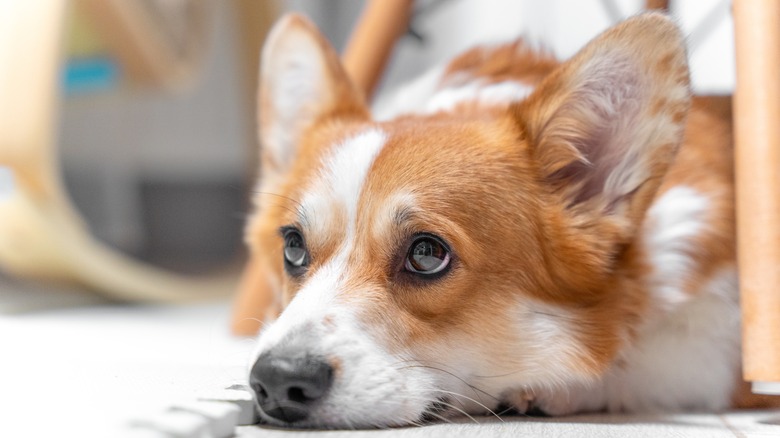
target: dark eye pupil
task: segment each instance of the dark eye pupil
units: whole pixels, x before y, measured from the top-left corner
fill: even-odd
[[[300,267],[304,265],[306,261],[307,252],[303,244],[302,238],[297,232],[290,232],[285,238],[284,256],[287,263],[295,267]]]
[[[449,261],[449,257],[445,248],[436,240],[429,238],[422,238],[413,244],[412,249],[408,257],[408,264],[413,272],[427,274],[439,272],[445,267]]]

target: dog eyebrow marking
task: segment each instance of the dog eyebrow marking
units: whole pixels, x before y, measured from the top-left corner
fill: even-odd
[[[329,157],[324,160],[320,173],[302,199],[298,217],[300,223],[308,228],[310,236],[316,239],[326,237],[333,226],[341,226],[336,223],[340,218],[345,219],[346,244],[350,242],[355,232],[358,203],[366,178],[375,159],[384,146],[387,136],[382,130],[371,128],[349,138],[337,145]],[[343,217],[338,211],[344,212]]]
[[[382,200],[381,204],[376,205],[375,213],[368,224],[372,237],[380,240],[389,233],[394,234],[399,232],[406,233],[420,230],[411,230],[412,225],[416,222],[420,213],[418,199],[414,194],[406,189],[400,189],[391,194],[386,198]]]
[[[414,215],[414,210],[411,206],[405,205],[396,209],[393,216],[393,220],[394,224],[400,227],[404,225],[412,219]]]
[[[301,228],[311,228],[311,223],[308,216],[306,206],[302,205],[297,208],[297,222]]]

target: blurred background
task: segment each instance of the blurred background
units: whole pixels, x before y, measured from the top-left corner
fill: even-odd
[[[86,3],[73,2],[66,29],[66,62],[62,65],[61,104],[58,132],[61,163],[67,190],[92,231],[101,241],[141,259],[181,272],[200,272],[235,262],[244,254],[241,239],[244,218],[249,210],[247,199],[256,168],[255,91],[259,44],[273,17],[287,10],[301,10],[315,21],[338,49],[342,49],[361,8],[362,0],[236,0],[207,2],[171,0],[154,2],[172,41],[185,41],[197,34],[199,52],[190,77],[172,86],[156,86],[134,72],[113,42],[109,31]],[[380,90],[379,99],[395,86],[475,43],[507,40],[522,35],[552,49],[561,58],[568,57],[593,36],[611,24],[642,9],[643,0],[439,0],[418,2],[419,12],[413,22],[414,31],[423,38],[405,37],[400,43]],[[733,47],[728,2],[717,0],[672,2],[672,11],[689,34],[694,82],[700,92],[728,93],[733,83]]]

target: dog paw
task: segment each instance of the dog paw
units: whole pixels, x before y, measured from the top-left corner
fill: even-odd
[[[518,390],[507,393],[502,397],[503,403],[507,408],[515,411],[519,414],[526,414],[534,408],[534,403],[535,397],[530,390]]]

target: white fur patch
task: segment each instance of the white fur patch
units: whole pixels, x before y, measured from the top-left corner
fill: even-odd
[[[365,180],[370,168],[386,141],[386,135],[378,129],[371,129],[352,137],[335,147],[333,154],[326,159],[318,177],[307,190],[301,201],[300,219],[310,237],[316,238],[328,232],[329,227],[333,222],[335,209],[342,209],[348,219],[345,230],[349,239],[354,233],[358,202]]]
[[[517,323],[517,332],[523,334],[518,337],[524,344],[518,347],[526,356],[525,365],[528,369],[521,374],[514,376],[516,382],[521,381],[526,387],[538,384],[562,386],[572,381],[578,381],[584,377],[577,371],[583,367],[578,363],[578,359],[587,355],[581,351],[581,345],[574,340],[579,329],[570,323],[577,320],[568,310],[536,301],[529,301],[523,303],[516,319]]]
[[[692,410],[721,410],[728,407],[738,373],[740,358],[740,312],[737,295],[738,283],[735,268],[729,268],[718,273],[699,291],[695,298],[683,304],[665,319],[645,328],[633,345],[624,351],[617,363],[598,384],[569,386],[564,391],[540,392],[537,401],[543,410],[552,415],[563,415],[579,412],[606,409],[612,412],[634,411],[639,412]]]
[[[653,271],[649,278],[649,286],[663,308],[671,308],[689,299],[690,295],[682,289],[688,274],[694,270],[693,261],[690,254],[698,249],[693,246],[693,239],[699,235],[705,226],[709,203],[707,198],[689,187],[677,186],[664,193],[649,209],[643,234],[647,253],[650,257]]]
[[[376,120],[387,120],[400,115],[410,113],[414,113],[424,107],[437,90],[441,82],[445,67],[446,66],[442,65],[431,69],[424,74],[390,92],[379,96],[376,103],[373,107],[373,113]]]
[[[653,267],[647,282],[657,312],[648,316],[637,337],[625,350],[600,382],[589,385],[571,385],[560,391],[540,391],[537,402],[545,412],[555,415],[606,409],[610,411],[670,411],[686,409],[715,410],[726,408],[729,404],[740,360],[740,312],[738,304],[738,282],[735,268],[727,268],[713,276],[700,290],[688,291],[683,289],[689,273],[697,270],[691,256],[697,249],[693,239],[706,230],[709,199],[690,187],[677,186],[664,193],[649,209],[643,232],[644,245]]]
[[[738,283],[735,269],[729,268],[715,275],[696,297],[680,307],[665,320],[652,327],[629,354],[627,372],[617,371],[610,389],[609,409],[614,411],[622,409],[643,410],[661,409],[666,410],[695,409],[718,410],[728,407],[740,360],[740,312],[737,295]]]
[[[516,81],[509,81],[487,84],[476,77],[466,81],[456,81],[458,84],[442,85],[445,81],[443,74],[445,70],[444,66],[439,66],[430,70],[418,78],[379,98],[378,102],[374,107],[374,115],[377,120],[386,120],[405,114],[430,114],[438,112],[454,110],[457,105],[470,102],[479,105],[500,105],[521,101],[530,95],[534,89],[533,86]]]
[[[340,289],[339,276],[343,267],[337,262],[322,267],[305,286],[299,291],[280,316],[273,324],[267,325],[259,337],[253,361],[263,352],[279,344],[283,339],[297,327],[307,324],[317,324],[325,315],[324,309],[332,305],[335,293]]]
[[[444,88],[434,94],[424,107],[423,113],[433,113],[452,110],[462,103],[473,102],[480,105],[492,105],[507,104],[523,100],[530,95],[535,87],[516,81],[508,81],[491,84],[485,84],[475,80],[461,86]]]

